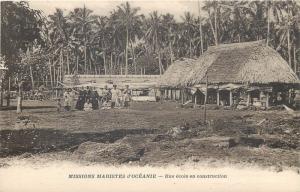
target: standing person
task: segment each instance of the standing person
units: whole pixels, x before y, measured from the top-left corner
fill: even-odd
[[[72,89],[71,88],[70,95],[70,103],[71,109],[72,111],[75,107],[74,100],[76,95],[76,91]]]
[[[120,90],[118,89],[117,88],[117,84],[116,86],[114,83],[113,88],[111,91],[111,108],[113,108],[117,106],[120,106],[119,102],[119,98],[121,94]]]
[[[123,92],[123,102],[124,102],[123,106],[126,108],[130,107],[129,106],[129,103],[131,99],[131,90],[129,89],[129,85],[126,85],[126,87],[124,91]]]
[[[80,90],[79,93],[79,95],[77,100],[76,107],[74,107],[78,110],[83,110],[85,102],[85,95],[83,90]]]
[[[86,99],[87,101],[87,99],[91,100],[92,92],[91,87],[87,86]]]
[[[99,100],[99,95],[97,91],[96,90],[92,90],[94,91],[91,91],[91,101],[93,110],[99,109],[99,102],[98,104]]]
[[[61,100],[59,97],[57,100],[57,112],[61,112],[61,106],[62,108]]]
[[[101,105],[107,101],[106,97],[108,90],[107,91],[107,87],[105,84],[104,88],[101,89],[99,97],[100,105],[101,106],[103,106]]]
[[[64,107],[65,111],[70,111],[71,107],[71,96],[70,91],[72,90],[68,89],[67,90],[64,94]]]

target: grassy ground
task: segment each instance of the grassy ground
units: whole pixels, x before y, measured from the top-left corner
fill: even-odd
[[[68,159],[72,161],[80,161],[121,164],[131,162],[141,165],[151,164],[156,165],[180,163],[187,161],[205,161],[209,159],[213,161],[223,161],[235,163],[251,163],[262,166],[267,166],[286,167],[300,167],[299,158],[299,146],[300,120],[291,118],[285,111],[244,111],[219,109],[215,110],[208,108],[207,113],[208,126],[203,124],[203,108],[182,108],[175,102],[156,103],[152,102],[134,102],[129,109],[122,109],[100,110],[88,112],[76,111],[57,113],[54,102],[48,101],[25,101],[22,116],[27,116],[31,121],[28,127],[21,129],[15,127],[17,116],[15,110],[8,110],[0,111],[0,133],[1,139],[0,152],[2,164],[8,163],[11,158],[28,158],[28,160],[36,160],[36,158],[56,159]],[[230,138],[236,143],[230,147]],[[263,130],[261,135],[258,134],[259,130]],[[182,131],[177,134],[177,130]],[[259,143],[262,139],[263,143]],[[247,139],[254,138],[254,140]]]

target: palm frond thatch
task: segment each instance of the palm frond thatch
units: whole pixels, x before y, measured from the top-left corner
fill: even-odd
[[[195,59],[183,58],[180,60],[175,61],[172,65],[169,66],[169,67],[161,78],[160,82],[160,86],[163,87],[177,87],[181,86],[181,81],[182,83],[185,79],[186,75],[187,74],[193,70],[193,67],[196,61]]]
[[[257,41],[253,42],[226,44],[211,47],[200,57],[196,60],[186,60],[185,64],[181,62],[176,62],[172,65],[170,67],[162,78],[163,86],[193,86],[199,84],[205,83],[207,73],[208,77],[209,83],[217,84],[228,83],[250,83],[258,84],[281,83],[299,83],[299,79],[285,60],[273,49],[265,45],[264,41]]]

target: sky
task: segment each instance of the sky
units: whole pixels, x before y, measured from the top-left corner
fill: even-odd
[[[93,13],[102,16],[109,15],[112,10],[116,9],[116,7],[122,3],[127,2],[123,0],[116,1],[116,0],[109,1],[105,0],[72,0],[74,1],[68,0],[61,1],[55,0],[46,0],[42,1],[29,1],[30,8],[41,10],[44,14],[46,16],[50,14],[54,13],[56,8],[60,8],[67,12],[66,15],[70,11],[77,7],[83,7],[84,5],[89,9],[93,10]],[[181,16],[188,11],[194,14],[194,16],[198,16],[199,12],[198,11],[198,1],[196,0],[150,0],[136,0],[134,1],[129,1],[132,7],[140,7],[139,13],[147,15],[151,12],[155,10],[162,14],[166,13],[170,13],[174,15],[176,20],[179,21],[181,20]],[[204,3],[200,2],[200,6]]]

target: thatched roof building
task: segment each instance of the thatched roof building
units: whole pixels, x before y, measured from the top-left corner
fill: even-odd
[[[205,83],[206,79],[206,74],[208,74],[209,84],[225,84],[229,83],[248,84],[258,84],[281,83],[299,83],[299,79],[288,64],[275,50],[270,47],[266,46],[264,41],[256,41],[254,42],[226,44],[211,47],[200,57],[196,60],[183,60],[186,62],[179,61],[170,66],[161,81],[167,86],[193,86]]]
[[[183,58],[181,59],[176,61],[171,65],[169,67],[160,80],[160,86],[163,87],[177,87],[182,84],[183,81],[184,83],[187,74],[192,71],[194,66],[195,66],[197,59]]]

